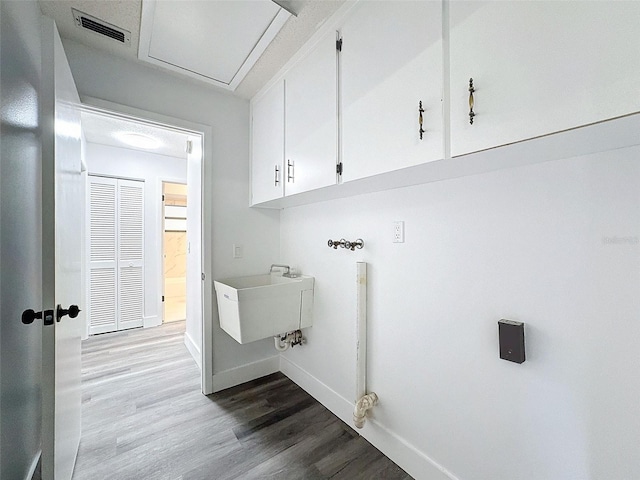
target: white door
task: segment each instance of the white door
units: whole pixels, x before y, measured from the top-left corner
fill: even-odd
[[[342,43],[340,71],[341,97],[343,182],[349,181],[444,158],[442,104],[442,2],[428,1],[379,1],[359,3],[350,13],[341,28]]]
[[[285,78],[285,169],[284,173],[285,185],[285,196],[336,184],[336,167],[338,154],[337,139],[337,60],[336,33],[332,31],[322,39],[304,59],[292,68]]]
[[[81,264],[83,199],[81,167],[81,134],[79,98],[55,23],[51,19],[43,18],[42,31],[42,85],[41,97],[42,161],[42,209],[43,307],[51,314],[45,314],[43,330],[42,407],[42,479],[69,480],[72,476],[79,444],[81,423],[80,356],[80,342],[84,322],[82,313],[79,318],[72,318],[73,314],[56,319],[57,306],[67,310],[82,299]]]
[[[139,327],[143,327],[144,302],[144,182],[119,179],[118,184],[118,276],[118,314],[117,329],[120,330]]]
[[[283,176],[284,152],[284,138],[285,118],[284,114],[285,100],[284,80],[281,80],[252,105],[252,205],[282,197],[284,190]]]
[[[89,299],[88,312],[90,335],[143,326],[144,292],[144,182],[94,176],[89,176],[89,230],[88,234],[89,254],[89,273],[88,277]]]
[[[87,285],[89,290],[87,312],[89,323],[89,335],[108,332],[117,330],[117,183],[117,179],[89,176],[88,188],[89,206],[88,233],[89,273]]]

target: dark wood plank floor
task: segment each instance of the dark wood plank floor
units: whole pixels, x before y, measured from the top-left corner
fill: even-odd
[[[83,432],[74,480],[144,480],[267,479],[290,480],[305,479],[411,479],[408,475],[289,379],[279,373],[209,396],[200,394],[199,371],[183,344],[184,321],[150,329],[127,331],[93,337],[83,343]]]

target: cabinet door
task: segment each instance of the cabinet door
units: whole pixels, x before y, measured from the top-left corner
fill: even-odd
[[[252,205],[282,197],[283,190],[284,128],[284,81],[280,81],[252,105]]]
[[[640,111],[640,43],[636,37],[640,20],[640,2],[555,1],[481,2],[450,2],[451,88],[451,155],[459,155],[600,121]],[[475,118],[471,126],[469,119],[469,97],[468,86],[471,77],[474,83]]]
[[[340,57],[343,181],[348,181],[443,158],[442,77],[442,3],[437,1],[379,1],[358,3],[341,28],[343,43]],[[421,101],[423,110],[423,134],[420,138],[419,105]]]
[[[293,67],[286,76],[285,155],[285,196],[331,185],[336,184],[337,144],[337,64],[336,33],[332,31],[322,39],[304,59]]]

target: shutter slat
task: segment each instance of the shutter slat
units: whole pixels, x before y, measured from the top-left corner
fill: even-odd
[[[116,272],[115,268],[93,268],[90,273],[90,333],[99,333],[105,331],[103,327],[111,327],[114,331],[116,328]]]
[[[116,255],[116,192],[115,185],[92,180],[90,183],[90,261],[115,261]]]
[[[120,269],[119,295],[120,305],[120,317],[119,321],[124,324],[134,322],[142,326],[143,316],[143,271],[142,267],[128,267]]]
[[[129,184],[123,185],[119,186],[120,203],[119,214],[119,256],[121,261],[139,260],[143,260],[143,189],[142,184],[139,186],[133,186]]]

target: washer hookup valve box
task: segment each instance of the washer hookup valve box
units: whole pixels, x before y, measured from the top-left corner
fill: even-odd
[[[525,361],[524,323],[503,319],[498,322],[499,334],[500,358],[506,360],[521,364]]]

